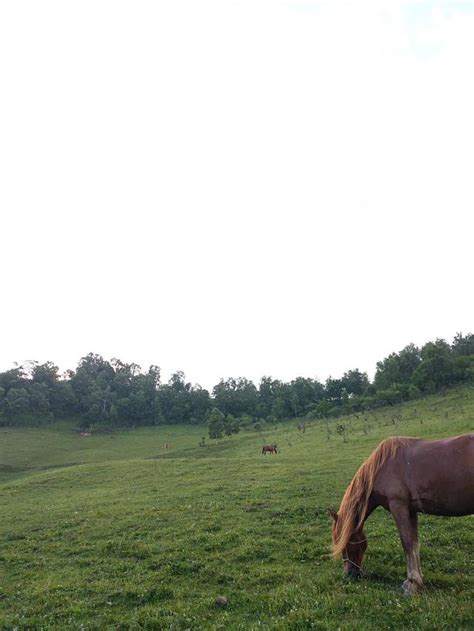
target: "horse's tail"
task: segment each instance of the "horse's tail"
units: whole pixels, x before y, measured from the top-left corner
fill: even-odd
[[[399,437],[389,437],[383,441],[379,445],[359,468],[345,492],[334,524],[332,533],[333,545],[332,557],[336,558],[340,557],[354,532],[362,527],[366,516],[368,501],[373,489],[376,476],[387,460],[392,459],[400,447],[406,445],[410,439]]]

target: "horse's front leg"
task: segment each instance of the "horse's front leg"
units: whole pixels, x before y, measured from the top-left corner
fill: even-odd
[[[417,523],[417,513],[410,513],[406,503],[402,502],[391,502],[389,507],[397,526],[402,544],[405,553],[407,566],[407,577],[402,586],[404,596],[416,594],[424,588],[419,552],[418,532]]]

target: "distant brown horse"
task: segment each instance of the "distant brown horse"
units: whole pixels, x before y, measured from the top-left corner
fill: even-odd
[[[276,444],[272,444],[270,445],[264,445],[262,448],[262,454],[265,455],[267,454],[265,453],[269,453],[273,455],[278,453]]]
[[[417,518],[418,512],[444,516],[462,516],[474,514],[474,433],[440,440],[426,440],[398,437],[388,438],[381,443],[358,470],[344,495],[338,512],[331,511],[333,522],[332,536],[333,542],[333,557],[343,559],[346,576],[359,577],[362,572],[361,564],[367,547],[367,540],[363,528],[365,521],[378,506],[390,511],[396,523],[406,558],[407,568],[407,577],[402,586],[405,597],[424,588],[419,553]]]

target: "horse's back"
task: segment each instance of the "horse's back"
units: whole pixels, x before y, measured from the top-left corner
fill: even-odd
[[[474,433],[438,440],[413,440],[400,449],[382,473],[378,486],[384,495],[406,498],[412,510],[439,515],[466,515],[474,513]]]

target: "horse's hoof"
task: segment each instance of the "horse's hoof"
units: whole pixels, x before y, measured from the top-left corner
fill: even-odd
[[[412,594],[408,589],[403,589],[403,586],[402,588],[403,596],[404,598],[408,598],[413,595]]]
[[[413,581],[411,581],[408,579],[403,582],[403,583],[401,587],[403,594],[404,597],[409,597],[418,594],[421,590],[423,588]]]

